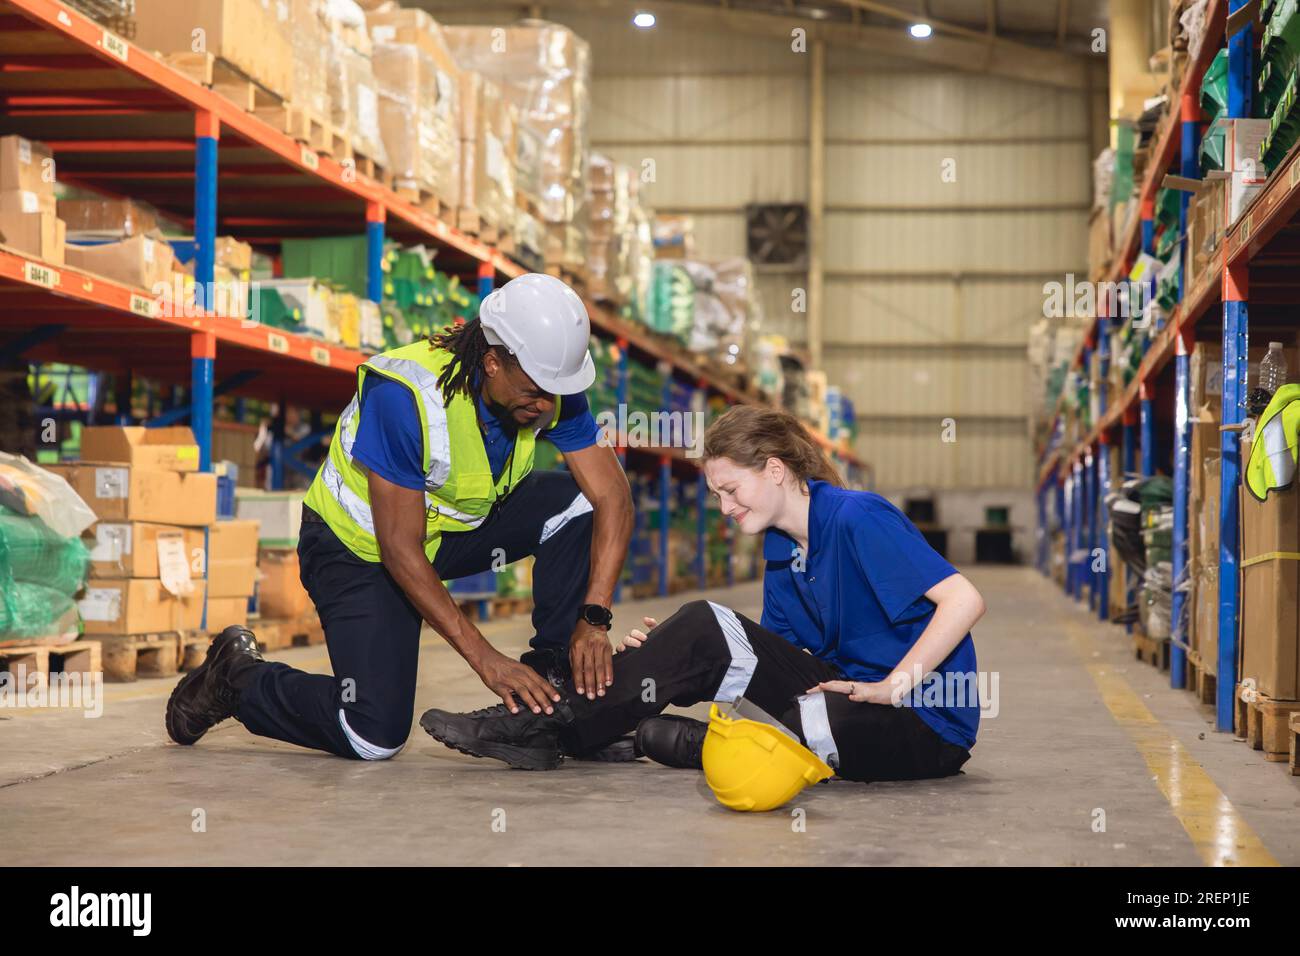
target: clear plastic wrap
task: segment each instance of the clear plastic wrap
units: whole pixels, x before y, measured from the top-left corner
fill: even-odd
[[[38,466],[23,457],[0,452],[0,506],[17,515],[39,517],[52,532],[60,537],[75,538],[97,521],[94,512],[72,488],[64,478]]]
[[[456,75],[437,64],[434,58],[415,44],[375,41],[373,63],[379,98],[379,119],[384,145],[397,187],[431,192],[453,209],[460,202],[460,184],[459,89]]]
[[[290,9],[289,32],[292,55],[292,75],[289,99],[297,107],[309,112],[320,121],[329,120],[332,111],[329,93],[329,73],[327,67],[328,58],[322,54],[327,44],[323,12],[324,0],[288,0]]]
[[[378,90],[371,60],[372,50],[364,13],[354,0],[324,0],[320,10],[324,27],[325,62],[327,73],[327,89],[331,106],[331,122],[340,133],[350,137],[353,149],[383,166],[388,165],[380,131]]]
[[[524,20],[510,27],[470,26],[445,27],[445,36],[460,67],[480,73],[500,83],[508,99],[520,110],[520,123],[540,138],[540,193],[536,198],[543,220],[550,223],[580,222],[586,166],[590,104],[590,51],[587,43],[566,27],[540,20]]]
[[[512,143],[517,116],[517,109],[505,100],[495,83],[476,73],[462,73],[461,206],[498,227],[513,230],[515,215],[514,168],[509,159],[508,147]]]

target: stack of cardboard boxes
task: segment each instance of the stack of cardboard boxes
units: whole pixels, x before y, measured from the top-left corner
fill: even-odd
[[[258,525],[258,552],[257,620],[250,623],[262,644],[270,650],[290,644],[297,635],[308,635],[310,644],[323,639],[312,603],[300,580],[300,567],[297,551],[304,491],[272,492],[241,488],[237,492],[237,514],[242,519],[250,519]]]
[[[198,472],[198,449],[189,428],[89,427],[82,431],[82,462],[46,466],[64,477],[100,519],[88,533],[93,535],[89,584],[79,604],[86,635],[99,638],[196,630],[201,627],[206,587],[205,528],[216,519],[216,476]]]
[[[0,241],[9,248],[56,266],[64,264],[65,225],[56,212],[54,159],[49,149],[42,144],[14,135],[0,137]]]
[[[207,584],[208,588],[206,631],[215,635],[228,626],[248,624],[248,601],[254,593],[258,575],[258,547],[259,521],[244,519],[218,520],[210,526],[208,536]]]

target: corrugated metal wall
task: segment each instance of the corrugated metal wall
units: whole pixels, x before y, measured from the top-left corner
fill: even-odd
[[[1032,465],[1027,423],[1025,343],[1029,326],[1042,311],[1042,283],[1086,270],[1087,209],[1090,197],[1089,110],[1084,92],[1037,87],[989,75],[941,71],[906,60],[833,45],[827,50],[825,364],[829,377],[852,395],[861,421],[857,451],[874,464],[880,489],[1028,488]],[[594,40],[592,147],[636,168],[653,159],[656,181],[642,188],[651,206],[693,214],[699,252],[712,257],[744,254],[744,204],[808,200],[808,58],[784,40],[674,25],[668,15],[651,31],[636,31],[620,13],[603,16],[554,9],[547,14]],[[805,337],[804,316],[791,311],[792,289],[806,285],[806,275],[790,273],[760,277],[767,328],[800,343]],[[957,442],[942,441],[946,418],[955,419]],[[955,182],[942,177],[944,160],[955,160]]]

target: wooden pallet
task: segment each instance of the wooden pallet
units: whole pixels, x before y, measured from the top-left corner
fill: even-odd
[[[1290,700],[1275,700],[1256,694],[1253,700],[1247,701],[1245,742],[1253,749],[1263,751],[1266,760],[1274,762],[1287,762],[1294,746],[1288,741],[1289,725],[1292,717],[1300,713],[1300,701]]]
[[[496,245],[500,237],[500,233],[496,226],[480,215],[477,209],[462,206],[457,212],[457,228],[469,235],[474,236],[489,245]]]
[[[1169,670],[1169,642],[1168,638],[1154,639],[1135,630],[1131,635],[1136,659],[1162,670]]]
[[[394,177],[389,170],[369,157],[354,150],[353,160],[356,172],[360,175],[365,176],[388,189],[392,189],[394,184]]]
[[[179,652],[178,631],[154,634],[118,636],[101,636],[104,679],[109,682],[133,682],[142,677],[148,678],[173,676],[178,672]]]
[[[178,649],[177,658],[179,672],[187,672],[194,669],[204,662],[211,640],[211,636],[199,630],[178,633],[177,638]]]
[[[194,81],[211,89],[249,113],[281,105],[284,101],[282,96],[266,87],[229,62],[211,53],[198,53],[183,52],[164,55],[164,62]]]
[[[492,619],[505,618],[531,613],[533,606],[533,601],[531,597],[499,597],[490,600],[491,615]]]
[[[455,207],[442,200],[439,195],[432,191],[416,186],[403,185],[393,187],[399,197],[444,222],[461,229]]]
[[[1187,663],[1187,673],[1186,686],[1195,696],[1199,703],[1212,706],[1217,702],[1217,677],[1215,673],[1207,670],[1199,654],[1194,651],[1188,651],[1185,658]]]
[[[1300,713],[1292,713],[1289,719],[1287,733],[1290,772],[1294,776],[1300,776],[1300,762],[1298,762],[1298,754],[1300,754]]]
[[[35,673],[41,675],[40,682],[47,684],[49,673],[77,673],[88,675],[102,671],[102,648],[99,640],[78,640],[78,641],[49,644],[30,644],[0,647],[0,672],[8,672],[21,683]]]
[[[291,647],[319,645],[325,642],[324,633],[316,611],[312,609],[297,618],[289,619],[277,619],[263,618],[250,621],[248,626],[255,634],[259,644],[264,650],[273,651]]]

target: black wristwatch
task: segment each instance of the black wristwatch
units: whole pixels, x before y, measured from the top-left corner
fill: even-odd
[[[607,628],[611,626],[613,618],[612,612],[609,608],[596,604],[583,604],[580,610],[580,619],[593,626]]]

